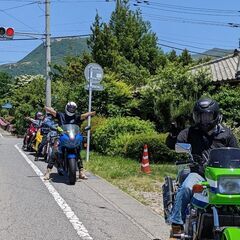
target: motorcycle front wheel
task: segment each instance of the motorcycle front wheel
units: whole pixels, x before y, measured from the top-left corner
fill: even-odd
[[[72,158],[71,158],[69,159],[68,160],[68,171],[69,181],[70,185],[74,185],[76,182],[76,159]]]

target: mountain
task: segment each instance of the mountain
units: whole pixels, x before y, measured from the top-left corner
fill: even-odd
[[[24,58],[16,63],[12,64],[6,64],[0,65],[0,71],[4,71],[13,76],[21,75],[25,74],[34,75],[40,74],[45,75],[45,49],[43,44],[41,44]],[[89,52],[87,44],[87,38],[82,38],[56,38],[51,41],[51,58],[52,64],[56,64],[56,63],[60,64],[64,63],[63,59],[67,56],[76,56],[80,55],[84,52]]]
[[[193,59],[197,60],[198,59],[209,56],[210,57],[212,57],[214,59],[223,57],[227,55],[233,54],[234,50],[235,49],[226,49],[215,48],[208,50],[200,54],[194,54],[192,55]]]

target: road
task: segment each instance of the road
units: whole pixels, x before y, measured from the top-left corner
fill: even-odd
[[[148,208],[99,177],[86,173],[90,179],[77,182],[74,186],[68,185],[66,178],[59,176],[53,171],[51,181],[43,181],[43,173],[46,168],[46,163],[39,161],[34,163],[34,156],[21,150],[21,146],[22,140],[11,136],[1,130],[0,133],[0,210],[1,214],[0,223],[0,239],[17,240],[73,240],[77,239],[88,240],[147,240],[159,239],[163,240],[168,239],[168,228],[161,217]]]

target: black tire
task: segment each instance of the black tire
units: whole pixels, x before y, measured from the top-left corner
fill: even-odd
[[[48,161],[49,147],[49,143],[47,142],[44,146],[42,152],[44,157],[44,161],[47,162]]]
[[[70,185],[74,185],[76,182],[76,159],[72,158],[70,159],[68,159],[68,171],[69,181]]]
[[[52,156],[53,152],[52,154],[53,151],[51,145],[50,147],[50,143],[47,148],[48,150],[47,151],[46,158],[46,162],[49,163],[50,162],[52,157],[54,156]]]

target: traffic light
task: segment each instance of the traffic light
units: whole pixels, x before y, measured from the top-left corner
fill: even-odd
[[[10,27],[4,28],[6,27],[0,27],[0,38],[11,39],[13,38],[14,34],[14,29]]]

